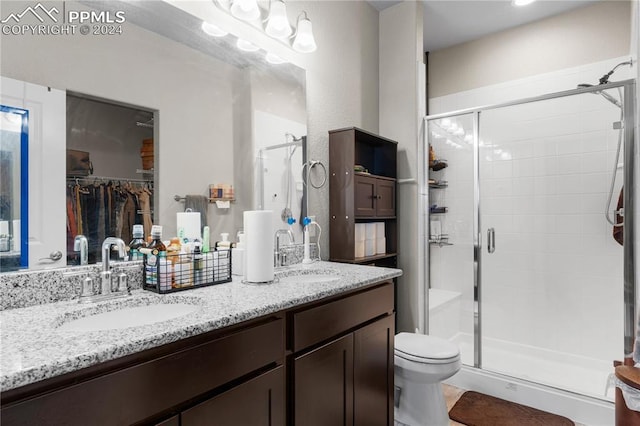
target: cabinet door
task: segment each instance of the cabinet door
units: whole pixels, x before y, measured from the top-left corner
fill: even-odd
[[[395,217],[396,214],[395,203],[396,196],[395,191],[396,185],[395,181],[377,179],[375,192],[376,198],[376,216],[381,217]]]
[[[281,366],[256,378],[235,387],[230,390],[187,410],[181,414],[181,426],[188,426],[209,425],[224,426],[250,425],[255,426],[284,426],[285,422],[284,377],[284,367]]]
[[[357,217],[374,217],[376,214],[376,183],[377,179],[369,176],[355,175],[354,178],[355,185],[354,204],[354,215]]]
[[[390,315],[379,320],[354,332],[354,425],[359,426],[393,425],[394,346],[393,341],[395,332],[394,323],[394,315]]]
[[[294,359],[294,424],[298,426],[324,426],[353,425],[353,334],[349,334],[298,358]]]

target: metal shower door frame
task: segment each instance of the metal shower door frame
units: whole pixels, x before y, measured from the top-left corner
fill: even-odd
[[[482,279],[481,275],[482,261],[482,242],[480,212],[481,205],[480,192],[480,148],[479,144],[480,128],[480,116],[483,111],[566,97],[586,93],[596,93],[600,91],[620,87],[624,88],[624,163],[623,174],[624,196],[623,260],[624,278],[624,357],[631,358],[633,354],[633,347],[636,335],[636,298],[639,293],[637,275],[637,266],[635,262],[636,244],[635,207],[633,195],[637,189],[636,176],[636,125],[634,119],[637,108],[635,96],[636,79],[622,81],[552,93],[508,102],[425,116],[424,121],[426,131],[430,120],[473,114],[473,143],[474,215],[473,231],[474,255],[473,261],[474,277],[474,367],[482,370]],[[426,258],[424,264],[425,288],[427,296],[430,284],[428,259],[430,254],[428,238],[423,241]],[[428,169],[420,183],[420,194],[428,194]],[[428,295],[425,300],[425,320],[424,329],[428,331]],[[427,169],[428,161],[426,155],[423,155],[421,167]],[[419,213],[425,215],[427,227],[430,217],[428,210]],[[425,131],[424,142],[427,146],[429,133]]]

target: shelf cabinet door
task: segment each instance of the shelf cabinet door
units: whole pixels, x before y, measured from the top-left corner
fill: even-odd
[[[302,426],[317,426],[334,425],[353,426],[353,334],[348,334],[294,360],[294,409],[295,425]]]
[[[395,315],[389,315],[354,332],[354,426],[393,426],[394,374],[394,347],[393,343],[395,332],[394,321]]]
[[[355,175],[354,181],[355,183],[354,206],[354,213],[356,217],[372,217],[376,215],[376,195],[377,179],[373,177],[367,176]]]
[[[181,414],[181,426],[211,425],[226,426],[246,425],[259,426],[285,426],[284,367],[281,366],[239,385],[186,411]]]
[[[396,181],[377,179],[375,192],[376,198],[376,216],[381,217],[394,217],[396,214],[396,208],[395,204],[396,194],[395,195],[396,187]]]

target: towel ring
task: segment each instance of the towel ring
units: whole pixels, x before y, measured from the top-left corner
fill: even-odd
[[[317,189],[321,188],[326,184],[327,178],[327,171],[325,165],[320,161],[315,160],[311,160],[303,164],[302,170],[303,184],[307,186],[307,181],[313,188]],[[323,178],[321,184],[315,185],[310,179],[310,174],[312,169],[318,165],[322,167],[323,173]],[[305,168],[307,168],[307,172],[305,176]]]

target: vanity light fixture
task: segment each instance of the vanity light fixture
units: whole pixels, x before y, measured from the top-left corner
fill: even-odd
[[[265,56],[266,61],[271,64],[276,65],[282,64],[288,62],[273,53],[267,52]]]
[[[532,3],[537,0],[512,0],[512,4],[515,6],[524,6]]]
[[[298,17],[296,25],[293,29],[287,16],[286,7],[284,0],[270,0],[268,13],[257,0],[211,0],[218,8],[236,18],[245,21],[253,27],[263,31],[268,36],[283,43],[297,52],[302,53],[314,52],[317,48],[312,29],[312,24],[305,10]]]
[[[259,50],[259,47],[250,42],[243,39],[238,39],[236,45],[239,49],[248,52],[254,52]]]
[[[266,33],[272,37],[280,39],[286,38],[291,35],[292,31],[286,12],[286,7],[283,0],[271,0],[269,13],[265,30]]]
[[[247,21],[253,21],[259,18],[261,14],[256,0],[234,0],[231,5],[230,10],[231,14],[235,17],[242,20]]]
[[[303,11],[298,17],[297,27],[292,46],[295,51],[303,53],[309,53],[314,52],[317,48],[317,46],[313,35],[311,22],[308,17],[306,11]],[[305,18],[302,18],[303,14]]]
[[[202,30],[207,34],[211,36],[218,37],[222,37],[228,35],[228,32],[225,31],[216,25],[205,21],[204,20],[201,26]]]

